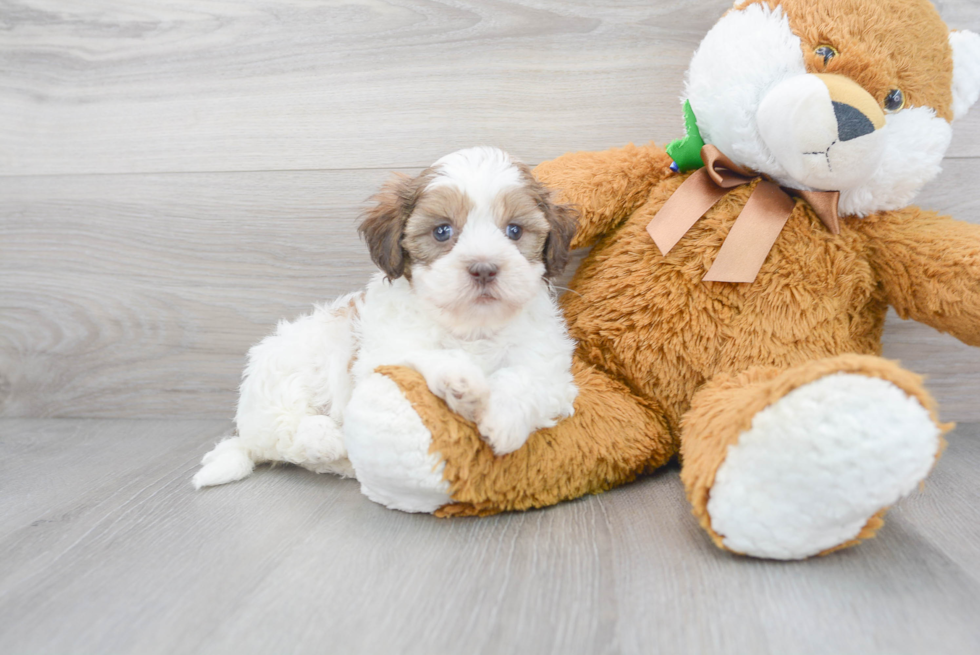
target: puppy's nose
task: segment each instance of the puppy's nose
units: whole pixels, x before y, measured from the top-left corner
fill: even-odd
[[[473,280],[484,286],[495,279],[498,271],[498,265],[486,262],[478,262],[469,266],[468,270]]]

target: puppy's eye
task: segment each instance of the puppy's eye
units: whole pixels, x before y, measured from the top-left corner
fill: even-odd
[[[836,56],[837,56],[838,52],[833,46],[827,45],[821,45],[815,49],[815,54],[820,57],[823,58],[824,66],[827,66],[830,60]]]
[[[508,225],[505,232],[506,232],[507,237],[515,241],[520,239],[524,230],[521,226],[512,223]]]
[[[451,225],[447,224],[443,224],[436,226],[433,230],[433,236],[437,242],[444,242],[450,239],[453,234],[453,229]]]
[[[884,101],[884,108],[887,112],[892,113],[900,111],[906,105],[906,100],[903,92],[899,89],[894,89],[889,92]]]

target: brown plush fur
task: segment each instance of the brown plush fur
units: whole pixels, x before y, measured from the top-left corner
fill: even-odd
[[[835,372],[848,371],[888,379],[933,411],[934,404],[916,376],[879,357],[886,306],[975,344],[980,336],[980,228],[913,208],[863,219],[843,218],[841,235],[831,235],[806,203],[799,201],[754,284],[701,282],[753,187],[735,188],[701,219],[665,258],[644,230],[648,222],[686,177],[669,172],[669,158],[654,145],[589,153],[573,153],[538,166],[536,175],[582,209],[577,245],[594,246],[562,300],[572,336],[579,341],[575,367],[580,391],[575,417],[533,435],[524,449],[496,459],[471,426],[453,415],[409,371],[386,370],[401,386],[433,434],[432,450],[444,457],[454,503],[443,508],[439,514],[480,514],[542,506],[623,483],[681,453],[684,459],[683,478],[696,514],[714,539],[705,509],[710,486],[727,444],[749,425],[752,415],[798,386]],[[882,522],[874,517],[855,541],[872,536]]]
[[[431,450],[447,462],[444,476],[450,483],[455,503],[438,510],[437,515],[482,515],[549,505],[590,493],[597,493],[632,480],[640,473],[664,465],[674,453],[666,427],[655,404],[635,396],[623,385],[582,362],[575,362],[574,374],[581,393],[575,404],[575,415],[554,428],[535,432],[520,450],[497,459],[488,445],[481,440],[473,424],[450,412],[443,401],[429,393],[422,375],[405,368],[383,367],[378,369],[400,385],[428,429],[435,435]]]
[[[786,12],[794,33],[800,36],[808,72],[841,74],[857,82],[881,103],[892,89],[901,89],[906,95],[907,105],[933,107],[939,116],[952,121],[952,52],[948,40],[948,28],[928,0],[770,0],[749,0],[738,7],[759,3],[781,8]],[[813,52],[822,45],[833,46],[839,53],[824,66],[824,59]],[[916,25],[914,30],[907,29],[909,25]]]
[[[687,176],[671,173],[669,156],[653,144],[591,153],[572,153],[538,166],[536,176],[582,210],[573,247],[593,247],[562,299],[571,335],[579,342],[574,370],[580,389],[574,417],[533,435],[522,450],[496,459],[469,424],[455,417],[429,393],[418,376],[397,368],[385,371],[398,382],[433,434],[432,451],[443,457],[454,503],[441,509],[439,514],[481,514],[546,505],[620,484],[680,453],[683,461],[682,478],[697,518],[719,546],[723,537],[713,531],[706,507],[714,477],[727,451],[757,413],[801,385],[841,371],[889,380],[928,409],[941,430],[932,400],[917,376],[880,357],[882,329],[889,304],[903,317],[921,321],[973,345],[980,345],[980,228],[911,207],[862,219],[843,218],[839,235],[830,234],[806,202],[799,200],[754,283],[740,284],[702,281],[755,184],[735,188],[707,212],[665,258],[646,232],[647,225]],[[944,26],[925,0],[868,2],[857,0],[749,0],[783,5],[808,50],[829,43],[841,52],[825,70],[852,76],[881,99],[893,88],[902,88],[912,104],[927,104],[949,119],[951,60]],[[862,31],[853,17],[858,11],[886,13],[880,28]],[[886,508],[881,508],[854,539],[843,546],[874,536]],[[911,20],[917,31],[897,34],[894,25]],[[811,69],[824,63],[808,55]]]

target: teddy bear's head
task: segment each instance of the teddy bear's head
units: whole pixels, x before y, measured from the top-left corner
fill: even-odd
[[[736,163],[767,175],[786,187],[841,192],[839,211],[846,215],[860,215],[907,206],[925,183],[936,177],[951,139],[950,122],[964,115],[980,96],[980,36],[969,32],[950,32],[929,0],[739,0],[705,37],[692,60],[686,79],[686,93],[704,141],[715,146]]]

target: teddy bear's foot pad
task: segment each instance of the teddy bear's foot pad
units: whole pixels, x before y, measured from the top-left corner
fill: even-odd
[[[410,512],[432,512],[451,501],[448,491],[449,485],[443,478],[444,463],[434,454],[430,454],[431,434],[395,382],[382,374],[374,373],[355,387],[351,400],[345,411],[344,433],[349,457],[361,486],[362,493],[372,500],[389,508]]]
[[[940,430],[922,404],[888,381],[856,374],[834,373],[796,389],[755,415],[751,426],[729,450],[716,475],[707,507],[712,527],[729,550],[754,556],[777,559],[800,559],[824,552],[854,539],[872,517],[915,489],[930,471],[940,447]]]

